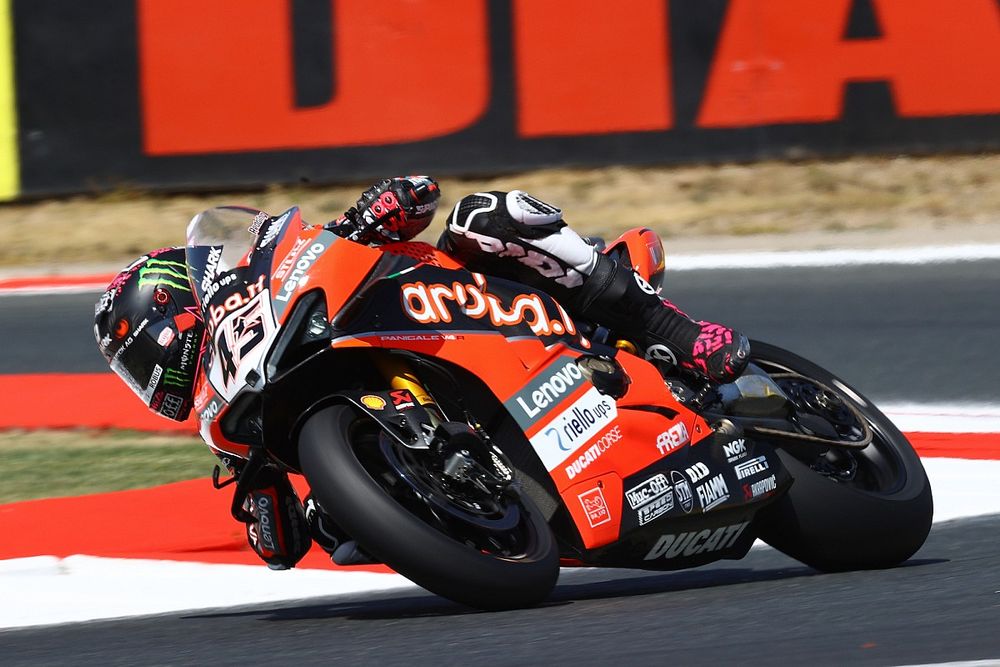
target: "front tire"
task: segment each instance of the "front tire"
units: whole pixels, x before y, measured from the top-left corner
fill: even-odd
[[[766,542],[789,556],[821,571],[836,571],[892,567],[910,558],[924,543],[932,524],[933,506],[930,484],[919,458],[903,434],[867,398],[823,368],[781,348],[755,341],[751,346],[753,362],[770,373],[794,373],[831,388],[839,399],[855,407],[873,431],[873,442],[863,449],[845,454],[850,457],[854,475],[838,477],[830,474],[818,456],[812,459],[801,450],[778,449],[778,455],[795,481],[787,494],[762,512],[759,518],[760,536]]]
[[[553,536],[539,509],[523,494],[515,499],[520,518],[510,537],[517,553],[493,553],[448,534],[435,520],[435,516],[390,475],[378,455],[378,437],[374,423],[344,404],[326,408],[309,417],[300,432],[299,451],[302,469],[322,507],[368,552],[427,590],[468,606],[489,610],[531,606],[543,600],[554,587],[559,571],[559,556]],[[395,483],[403,490],[395,493],[389,483]]]

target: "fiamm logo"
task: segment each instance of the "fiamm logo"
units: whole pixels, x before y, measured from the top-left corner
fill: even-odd
[[[0,0],[0,201],[12,199],[19,194],[19,170],[15,90],[14,77],[12,14],[11,0]]]
[[[188,283],[187,269],[185,263],[163,260],[159,260],[154,258],[147,261],[139,271],[139,278],[138,287],[164,285],[190,292],[190,287]]]

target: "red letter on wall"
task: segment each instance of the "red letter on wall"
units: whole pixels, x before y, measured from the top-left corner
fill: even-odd
[[[830,121],[839,118],[845,81],[890,81],[898,114],[910,117],[1000,113],[1000,11],[997,0],[872,0],[884,35],[880,39],[842,40],[852,0],[731,0],[697,124],[704,127],[733,127],[763,124]]]
[[[335,98],[321,106],[297,109],[294,104],[290,0],[138,0],[140,69],[145,152],[154,155],[369,145],[422,140],[450,133],[471,125],[485,110],[489,98],[488,26],[484,0],[338,0],[333,3]]]
[[[619,8],[609,7],[607,0],[514,0],[514,38],[518,124],[519,135],[526,137],[597,134],[668,129],[672,123],[672,109],[666,0],[633,0]]]

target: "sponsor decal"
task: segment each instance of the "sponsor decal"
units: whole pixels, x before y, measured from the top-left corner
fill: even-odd
[[[255,216],[251,224],[248,228],[248,231],[252,234],[257,234],[260,230],[264,222],[268,220],[269,216],[263,212],[258,212]]]
[[[276,238],[288,219],[289,214],[287,212],[280,217],[272,221],[260,242],[257,248],[262,249],[266,247]]]
[[[276,327],[270,310],[267,306],[267,290],[264,290],[240,308],[226,315],[224,320],[218,324],[215,334],[216,359],[211,369],[210,376],[212,383],[224,399],[231,400],[248,374],[261,359],[265,350],[264,342],[272,335]]]
[[[258,277],[256,283],[248,285],[244,292],[237,292],[228,296],[221,305],[210,305],[209,307],[211,322],[214,325],[218,324],[228,313],[241,308],[249,303],[264,291],[265,274]]]
[[[721,473],[700,486],[696,487],[696,491],[703,511],[708,511],[729,499],[729,489]]]
[[[217,274],[222,253],[222,246],[214,246],[209,249],[209,253],[206,261],[204,273],[201,283],[201,287],[203,291],[207,291],[212,282],[215,278]]]
[[[272,509],[273,503],[271,497],[262,493],[256,496],[256,506],[258,518],[258,524],[260,540],[263,543],[264,547],[273,553],[277,551],[274,540],[274,529],[275,517],[272,516]]]
[[[218,415],[223,405],[221,401],[214,397],[199,415],[202,420],[209,421],[214,420]]]
[[[676,356],[667,346],[660,344],[655,344],[645,349],[645,358],[648,360],[662,362],[671,366],[675,366],[678,364]]]
[[[707,477],[710,473],[709,468],[702,462],[698,462],[685,470],[685,472],[693,484]]]
[[[158,409],[160,413],[169,418],[175,419],[177,416],[184,403],[184,398],[173,394],[168,393],[164,395],[162,406]]]
[[[412,394],[406,390],[394,390],[389,393],[393,403],[393,407],[397,410],[409,409],[415,407],[415,400]]]
[[[751,484],[742,484],[745,500],[750,500],[775,491],[776,489],[776,479],[773,474],[768,477]]]
[[[565,468],[568,479],[572,479],[583,471],[622,438],[620,427],[616,425],[603,434],[595,443],[586,448],[582,453]]]
[[[744,438],[740,438],[723,445],[723,451],[728,463],[733,463],[743,458],[747,455],[747,451]]]
[[[197,393],[195,394],[193,403],[196,411],[201,412],[205,407],[205,405],[209,399],[210,393],[210,387],[209,383],[202,383],[198,389]]]
[[[452,340],[464,340],[465,336],[461,335],[447,334],[394,334],[392,335],[384,335],[377,337],[382,341],[417,342],[436,342]]]
[[[374,395],[365,395],[360,398],[360,402],[365,406],[373,410],[382,410],[386,405],[386,401],[381,397]]]
[[[160,333],[157,338],[157,343],[162,347],[168,347],[173,341],[175,337],[175,332],[171,327],[167,326]]]
[[[687,557],[723,550],[732,547],[749,524],[749,522],[725,526],[714,529],[704,529],[700,531],[692,531],[675,534],[666,534],[661,536],[646,555],[643,560],[669,559],[682,556]]]
[[[546,467],[550,471],[589,441],[616,418],[617,410],[615,402],[592,387],[571,405],[551,421],[529,440]]]
[[[190,385],[192,381],[192,377],[189,373],[175,369],[169,368],[165,370],[163,378],[163,386],[169,386],[184,387]]]
[[[279,264],[273,275],[274,279],[284,279],[289,270],[291,269],[300,250],[308,243],[308,239],[302,238],[298,238],[291,249]]]
[[[122,355],[133,343],[138,335],[142,332],[149,321],[147,317],[128,334],[128,335],[114,354],[113,361],[117,362]]]
[[[199,351],[195,349],[196,341],[198,337],[195,332],[189,330],[184,335],[182,341],[182,346],[181,355],[179,361],[179,370],[182,372],[189,372],[197,361],[197,356]]]
[[[318,241],[314,241],[299,257],[294,266],[283,282],[280,293],[275,296],[276,301],[288,302],[292,294],[294,293],[301,283],[305,282],[306,272],[318,258],[328,247],[326,243]]]
[[[163,248],[149,253],[135,260],[114,278],[95,306],[95,316],[112,308],[115,297],[121,293],[127,281],[133,276],[136,269],[151,258],[173,250],[172,248]],[[178,266],[183,270],[183,286],[178,286],[186,291],[190,291],[187,285],[186,267],[176,262],[169,263]]]
[[[680,471],[671,471],[670,478],[674,493],[684,512],[689,514],[693,509],[693,495],[691,487],[686,477]]]
[[[204,299],[206,300],[210,299],[223,287],[229,286],[237,281],[237,277],[235,273],[227,273],[214,282],[210,283],[204,291],[205,295]]]
[[[678,422],[657,437],[656,447],[662,456],[670,453],[686,444],[690,439],[688,430],[683,422]]]
[[[138,273],[139,279],[137,285],[139,287],[165,285],[190,293],[190,287],[188,283],[187,267],[184,263],[173,261],[154,259],[147,260],[145,265],[140,268]]]
[[[600,487],[595,487],[578,495],[578,498],[587,516],[589,524],[593,528],[611,521],[611,515]]]
[[[159,365],[155,365],[150,377],[148,384],[143,395],[146,397],[151,396],[157,385],[163,372],[163,368]]]
[[[641,507],[637,510],[637,514],[638,522],[640,526],[644,525],[664,515],[674,508],[674,499],[672,494],[668,494],[648,504]]]
[[[658,474],[653,477],[627,491],[625,495],[630,507],[637,511],[639,526],[644,525],[669,512],[674,506],[674,497],[671,486],[664,474]]]
[[[528,418],[527,425],[540,414],[548,408],[552,407],[566,394],[581,382],[583,378],[582,372],[573,359],[563,355],[560,360],[567,360],[562,366],[549,375],[543,378],[540,382],[534,381],[515,396],[514,401],[519,408],[521,415]]]
[[[752,459],[744,463],[734,466],[737,478],[741,480],[759,473],[765,472],[769,467],[765,456],[763,455]]]
[[[551,316],[540,294],[521,294],[514,296],[509,304],[504,304],[498,296],[487,292],[486,279],[480,274],[473,274],[476,284],[454,282],[450,284],[414,282],[401,285],[401,301],[404,312],[411,319],[422,324],[451,323],[456,312],[473,319],[488,318],[492,325],[497,327],[527,324],[534,334],[540,336],[548,335],[575,334],[575,326],[562,308],[557,305],[558,315]]]
[[[637,272],[633,272],[634,279],[639,288],[644,292],[651,295],[656,295],[656,289]]]
[[[230,285],[236,281],[236,274],[230,273],[219,277],[220,262],[223,250],[221,246],[211,246],[207,257],[203,276],[200,283],[200,287],[206,301],[212,298],[222,287]]]
[[[626,499],[632,509],[637,509],[641,506],[671,492],[671,486],[664,474],[660,473],[650,478],[625,492]]]

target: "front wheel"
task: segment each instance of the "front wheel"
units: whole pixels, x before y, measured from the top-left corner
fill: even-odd
[[[374,422],[345,404],[326,408],[309,417],[300,432],[299,451],[302,469],[322,507],[369,553],[421,586],[441,596],[480,609],[500,609],[530,606],[543,600],[554,586],[559,572],[558,550],[550,530],[540,511],[527,496],[509,491],[488,498],[464,493],[441,476],[433,464],[425,466],[410,452],[388,441]]]
[[[932,524],[933,505],[930,485],[919,458],[903,434],[864,396],[823,368],[779,347],[755,341],[752,345],[752,361],[773,376],[785,376],[777,382],[792,398],[796,411],[813,413],[829,420],[842,435],[864,431],[864,424],[856,423],[860,418],[870,429],[873,441],[861,450],[835,449],[825,453],[811,448],[778,449],[778,454],[795,481],[787,494],[760,514],[761,539],[788,555],[823,572],[890,567],[907,560],[923,545]]]

